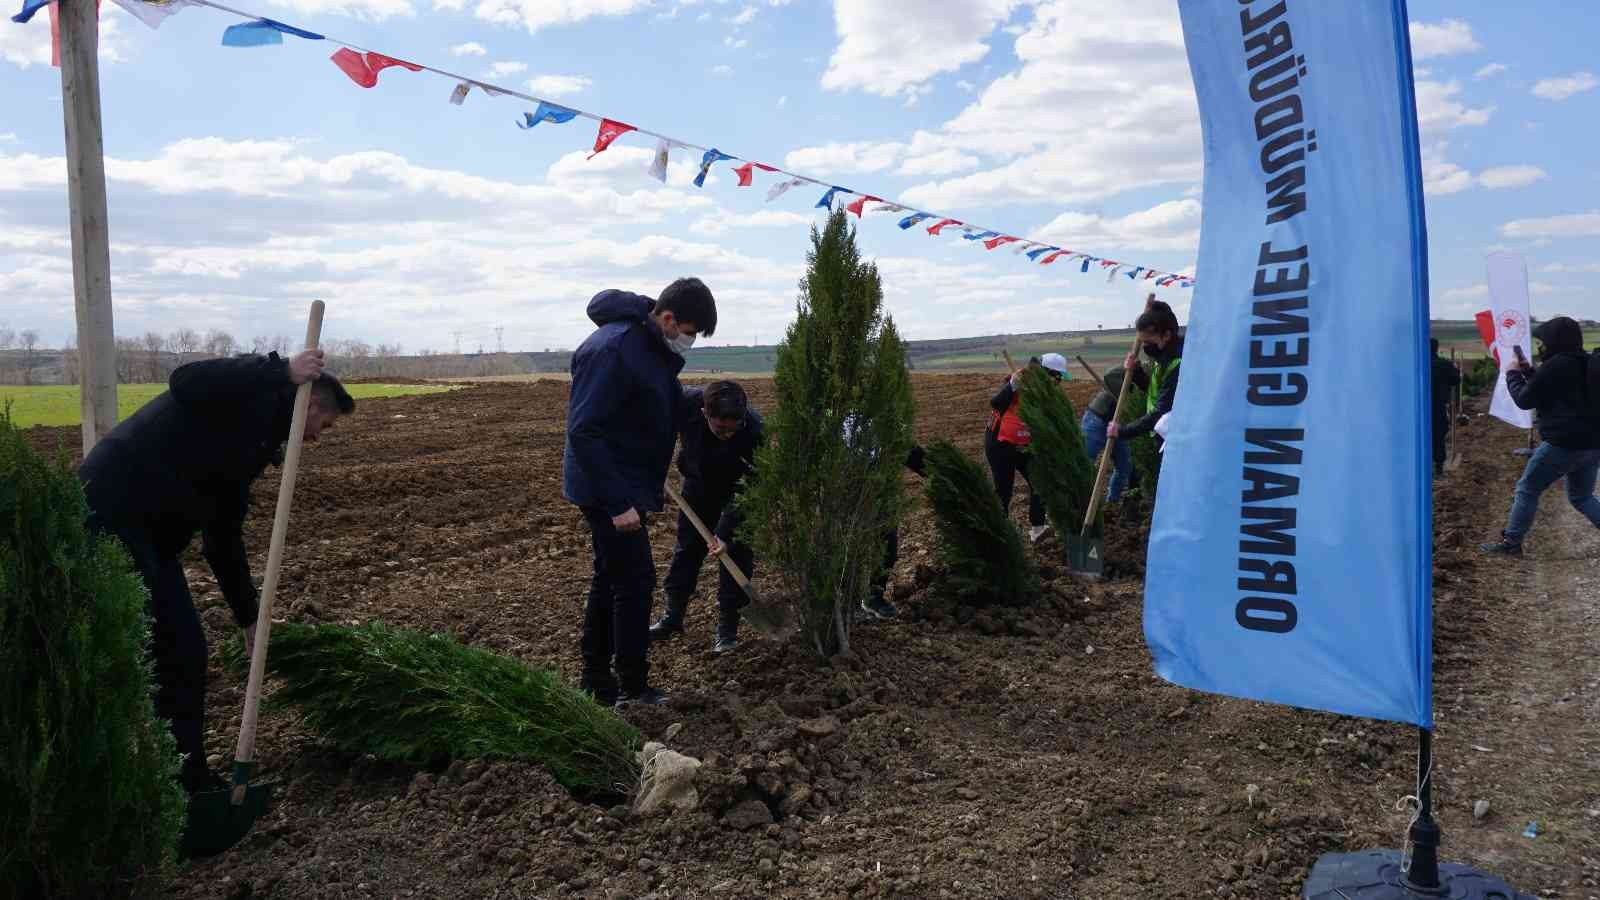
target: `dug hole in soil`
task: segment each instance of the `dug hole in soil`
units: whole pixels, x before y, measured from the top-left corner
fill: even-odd
[[[257,744],[262,768],[282,783],[275,808],[233,852],[185,867],[169,896],[190,898],[509,897],[1294,897],[1320,853],[1399,845],[1410,815],[1395,802],[1413,791],[1416,735],[1407,727],[1199,694],[1157,680],[1141,632],[1144,517],[1110,511],[1106,554],[1114,576],[1091,584],[1070,576],[1049,540],[1037,548],[1047,580],[1041,595],[1022,609],[967,610],[939,599],[930,513],[921,507],[906,522],[893,594],[903,618],[857,626],[851,655],[820,665],[799,642],[773,644],[745,629],[737,652],[713,656],[715,572],[707,565],[682,638],[652,649],[652,682],[673,694],[670,708],[625,710],[646,737],[701,760],[698,810],[654,819],[572,798],[538,765],[461,761],[440,770],[382,764],[329,751],[285,709],[264,714]],[[554,380],[480,385],[437,395],[361,401],[357,414],[306,450],[297,488],[277,614],[294,621],[351,624],[375,620],[440,633],[576,678],[578,632],[591,563],[582,517],[559,496],[567,384]],[[1473,552],[1497,528],[1520,462],[1508,454],[1523,435],[1480,416],[1465,431],[1466,465],[1437,489],[1436,682],[1440,727],[1436,793],[1448,860],[1476,863],[1543,897],[1595,896],[1598,796],[1592,712],[1558,734],[1542,726],[1582,710],[1526,701],[1512,719],[1498,715],[1511,689],[1487,635],[1513,640],[1526,616],[1504,605],[1504,573]],[[920,441],[948,438],[977,459],[995,375],[915,376]],[[207,745],[218,763],[233,757],[244,685],[224,673],[212,653]],[[236,633],[209,572],[195,554],[188,572],[213,648]],[[275,469],[257,483],[246,537],[258,575],[264,565],[277,486]],[[659,574],[664,576],[674,538],[671,517],[649,520]],[[1593,664],[1550,671],[1594,698]],[[76,429],[33,429],[40,447],[76,444]],[[1593,628],[1541,653],[1580,654]],[[749,381],[752,403],[770,409],[771,381]],[[1531,817],[1548,829],[1534,841],[1516,837]],[[1471,805],[1492,796],[1497,813],[1475,821]],[[1082,382],[1067,386],[1080,410],[1091,389]],[[1539,767],[1562,758],[1560,778]]]

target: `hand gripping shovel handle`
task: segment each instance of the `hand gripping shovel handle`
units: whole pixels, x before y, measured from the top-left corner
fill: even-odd
[[[260,698],[272,621],[272,608],[275,599],[307,415],[312,383],[308,381],[298,387],[295,397],[292,422],[285,454],[267,565],[256,624],[249,676],[240,734],[235,756],[236,766],[231,801],[236,807],[244,802],[247,785],[238,777],[239,765],[253,762]],[[306,350],[318,347],[325,305],[320,299],[311,304],[305,342]]]
[[[671,483],[667,481],[664,486],[669,496],[693,525],[709,548],[715,537],[695,512]],[[729,554],[728,548],[724,545],[718,557],[729,573],[754,604],[758,602],[754,587]]]
[[[1098,514],[1109,476],[1114,447],[1117,439],[1108,435],[1099,463],[1096,481],[1090,498],[1080,536],[1087,537],[1093,522]],[[1111,421],[1116,422],[1120,420],[1128,391],[1129,384],[1132,380],[1130,372],[1124,372],[1115,409]],[[1140,342],[1136,331],[1130,353],[1137,354],[1140,348]],[[1145,309],[1148,310],[1155,299],[1155,293],[1150,293],[1147,298]]]

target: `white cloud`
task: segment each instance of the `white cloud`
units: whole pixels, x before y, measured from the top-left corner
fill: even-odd
[[[1443,292],[1443,297],[1451,299],[1470,299],[1487,297],[1488,291],[1486,284],[1478,284],[1453,288]]]
[[[748,40],[729,35],[724,38],[724,46],[734,49],[740,49],[748,45]]]
[[[752,6],[745,6],[739,13],[729,19],[729,23],[736,26],[740,26],[747,25],[755,19],[759,11],[758,7]]]
[[[1551,274],[1600,274],[1600,263],[1573,264],[1555,263],[1544,266],[1539,271]]]
[[[1195,198],[1167,202],[1123,216],[1109,218],[1096,214],[1070,212],[1062,213],[1036,233],[1036,237],[1067,247],[1082,247],[1100,252],[1124,249],[1146,250],[1174,250],[1193,253],[1198,247],[1201,218],[1201,204]]]
[[[1583,71],[1564,77],[1540,80],[1532,87],[1532,93],[1541,98],[1553,101],[1562,101],[1578,94],[1591,90],[1600,85],[1600,81],[1592,72]]]
[[[557,98],[581,92],[591,86],[592,82],[587,76],[546,74],[531,79],[526,83],[530,93],[542,97]]]
[[[5,133],[0,135],[0,144],[16,144],[21,142],[15,133]]]
[[[938,177],[976,168],[981,164],[977,156],[953,148],[948,148],[919,155],[911,155],[895,170],[894,174],[909,177]]]
[[[487,49],[482,45],[475,42],[468,42],[461,44],[455,45],[450,48],[450,54],[457,57],[476,56],[480,57],[487,55]]]
[[[976,85],[969,81],[963,79],[956,82],[957,87],[964,92],[970,93],[976,89]]]
[[[721,209],[694,222],[689,229],[693,233],[707,235],[719,235],[730,231],[737,231],[750,228],[785,228],[802,233],[815,221],[815,217],[784,210],[762,210],[747,214],[734,214]]]
[[[48,10],[41,10],[25,25],[18,25],[6,20],[0,28],[0,59],[25,70],[33,65],[49,67],[51,63],[51,43]],[[120,29],[128,15],[115,6],[100,19],[100,34],[99,59],[103,64],[126,61],[126,34]],[[22,90],[14,87],[7,92]],[[56,82],[59,91],[59,77]]]
[[[1015,8],[1019,0],[834,0],[835,25],[839,41],[820,83],[827,90],[859,89],[878,96],[895,97],[941,73],[953,71],[986,57],[990,47],[985,41]]]
[[[778,98],[777,104],[780,108],[786,106],[788,102],[788,98],[787,95],[783,95]]]
[[[1500,230],[1503,236],[1511,238],[1556,238],[1600,236],[1600,209],[1585,213],[1539,218],[1513,220],[1503,225]]]
[[[1480,50],[1481,46],[1474,37],[1469,23],[1456,19],[1447,19],[1437,24],[1412,22],[1410,28],[1413,56],[1419,60],[1460,54]]]
[[[710,70],[711,74],[719,76],[729,76],[733,74],[733,70],[731,66],[724,64],[719,64]]]
[[[1474,75],[1474,80],[1482,81],[1504,73],[1509,70],[1509,66],[1499,63],[1490,63],[1477,70]]]
[[[1478,175],[1477,182],[1482,186],[1489,189],[1503,189],[1525,187],[1547,177],[1547,173],[1539,167],[1527,165],[1488,168]]]
[[[1415,85],[1420,129],[1425,135],[1467,126],[1480,126],[1486,124],[1495,110],[1493,106],[1473,108],[1467,106],[1458,99],[1461,89],[1459,82],[1418,81]]]
[[[275,5],[290,9],[302,15],[336,15],[352,17],[369,21],[382,21],[395,17],[411,17],[415,15],[415,11],[409,0],[274,0]]]
[[[894,142],[853,142],[849,143],[834,143],[792,151],[785,155],[784,168],[824,175],[839,175],[883,172],[894,165],[906,149],[906,145]]]
[[[543,28],[574,24],[596,17],[622,17],[644,10],[651,5],[651,0],[479,0],[474,12],[477,19],[503,25],[522,26],[532,34]],[[449,8],[460,9],[466,0],[435,0],[435,7],[450,3]]]
[[[527,63],[502,61],[493,63],[486,71],[485,78],[503,78],[507,76],[520,74],[528,70]]]

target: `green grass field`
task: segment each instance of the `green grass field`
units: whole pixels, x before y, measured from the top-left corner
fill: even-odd
[[[0,409],[9,404],[14,423],[23,428],[37,425],[54,426],[69,426],[80,424],[80,395],[78,386],[40,386],[28,387],[0,385]],[[357,399],[388,397],[442,392],[453,388],[440,385],[363,384],[346,385],[351,395]],[[119,422],[166,389],[165,384],[124,384],[117,387]]]

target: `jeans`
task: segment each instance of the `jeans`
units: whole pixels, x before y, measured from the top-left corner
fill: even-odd
[[[631,533],[619,533],[604,510],[587,506],[581,510],[591,527],[594,562],[592,583],[585,608],[580,650],[583,662],[583,685],[598,692],[613,691],[620,681],[621,691],[632,694],[647,686],[650,608],[655,587],[655,569],[646,522],[641,514],[641,528]],[[611,674],[613,656],[615,660],[615,675]]]
[[[1113,472],[1109,480],[1108,497],[1110,502],[1117,502],[1123,490],[1131,479],[1132,467],[1131,449],[1128,441],[1119,439],[1112,450]],[[1092,410],[1085,410],[1081,419],[1081,428],[1090,460],[1097,468],[1100,456],[1107,442],[1108,422]]]
[[[1514,502],[1504,536],[1511,543],[1520,543],[1532,526],[1541,494],[1562,477],[1566,478],[1568,499],[1575,508],[1586,516],[1596,527],[1600,527],[1600,501],[1595,495],[1597,476],[1600,472],[1600,450],[1570,450],[1543,441],[1531,457],[1516,487]]]
[[[985,442],[986,457],[990,466],[997,494],[1008,515],[1014,488],[1015,475],[1020,472],[1027,481],[1029,459],[1026,449],[997,439],[992,430],[986,433]],[[1032,490],[1030,481],[1029,520],[1031,526],[1039,526],[1045,524],[1045,514],[1042,500],[1038,494]]]
[[[688,518],[680,512],[677,527],[677,539],[671,564],[664,584],[668,616],[677,616],[679,621],[696,587],[699,571],[710,550]],[[727,509],[732,497],[709,497],[686,486],[683,497],[704,523],[715,523],[714,534],[727,546],[730,556],[749,579],[754,577],[754,551],[748,544],[734,539],[739,517],[736,510]],[[718,605],[724,630],[736,630],[739,610],[748,603],[748,598],[729,572],[719,563]]]

